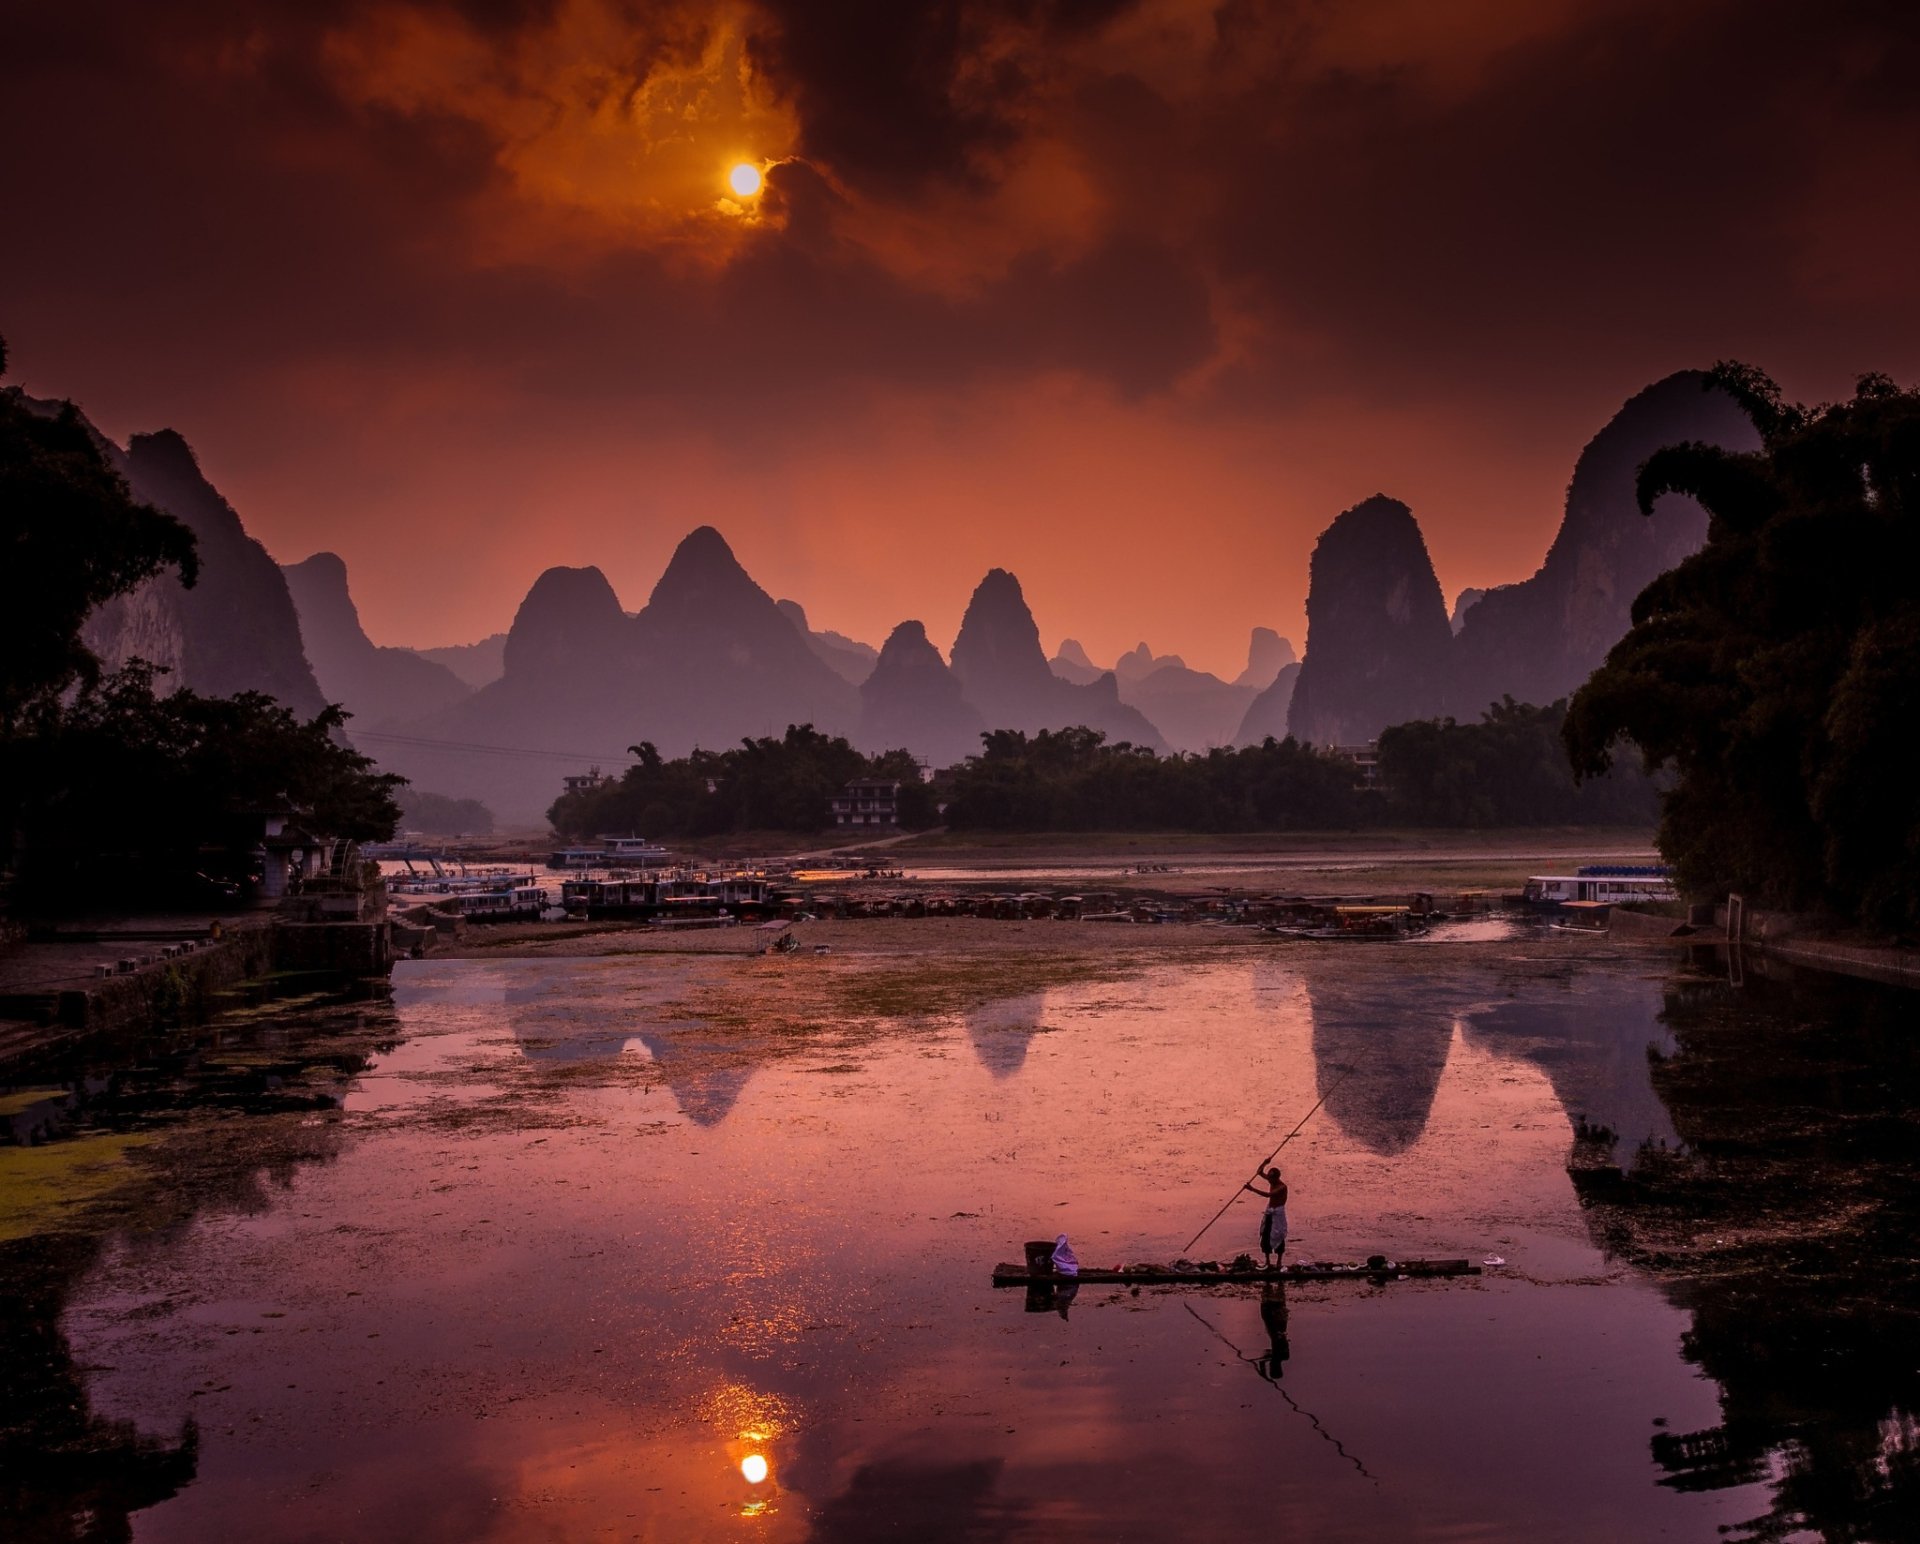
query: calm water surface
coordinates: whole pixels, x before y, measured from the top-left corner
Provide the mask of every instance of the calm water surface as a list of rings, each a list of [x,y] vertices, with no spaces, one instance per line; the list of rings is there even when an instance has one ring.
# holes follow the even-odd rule
[[[104,1250],[73,1291],[61,1322],[97,1413],[160,1439],[197,1426],[192,1480],[132,1519],[138,1540],[1065,1539],[1165,1539],[1179,1530],[1325,1539],[1701,1539],[1765,1512],[1774,1475],[1763,1467],[1703,1489],[1675,1483],[1654,1439],[1717,1426],[1720,1389],[1682,1354],[1691,1316],[1652,1283],[1603,1255],[1565,1169],[1574,1117],[1608,1125],[1629,1149],[1680,1141],[1649,1080],[1649,1053],[1670,1054],[1666,961],[1599,959],[1537,974],[1409,948],[1385,964],[1276,947],[1002,1000],[965,1015],[775,1034],[677,1009],[680,971],[732,968],[651,958],[418,962],[396,973],[397,1042],[352,1087],[336,1156],[274,1173],[262,1203]],[[1500,1256],[1507,1264],[1466,1281],[1139,1292],[1087,1286],[1066,1312],[1036,1312],[987,1277],[1027,1239],[1067,1232],[1085,1264],[1172,1259],[1245,1172],[1325,1092],[1327,1105],[1286,1154],[1296,1257]],[[1194,1254],[1223,1257],[1254,1246],[1258,1205],[1248,1196]],[[800,956],[793,972],[858,966]]]

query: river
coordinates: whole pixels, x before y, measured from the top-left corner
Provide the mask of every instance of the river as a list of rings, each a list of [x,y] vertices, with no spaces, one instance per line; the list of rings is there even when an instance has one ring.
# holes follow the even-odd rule
[[[390,1003],[268,1008],[195,1047],[92,1076],[86,1118],[99,1128],[154,1130],[145,1191],[6,1248],[21,1274],[4,1394],[20,1539],[379,1541],[1163,1539],[1195,1532],[1340,1540],[1890,1538],[1916,1513],[1913,1301],[1892,1271],[1836,1326],[1821,1319],[1835,1250],[1912,1235],[1872,1199],[1913,1174],[1909,1052],[1887,1066],[1859,1048],[1911,1000],[1854,983],[1729,981],[1723,965],[1526,935],[1413,949],[1193,942],[1166,928],[1149,945],[1049,947],[1047,926],[945,925],[966,948],[927,952],[934,924],[834,924],[831,952],[776,959],[638,952],[412,961],[396,969]],[[1491,1263],[1475,1278],[1132,1291],[1089,1284],[1063,1305],[988,1285],[1025,1239],[1067,1234],[1084,1264],[1171,1260],[1250,1168],[1324,1094],[1326,1105],[1285,1152],[1295,1259],[1458,1256]],[[1873,1123],[1852,1211],[1784,1221],[1757,1173],[1745,1194],[1739,1134],[1776,1117],[1831,1159],[1858,1116]],[[1748,1079],[1716,1105],[1730,1046],[1773,1045],[1769,1068],[1809,1055],[1831,1054],[1832,1086]],[[1627,1184],[1583,1203],[1566,1168],[1575,1123],[1608,1130]],[[1191,1254],[1220,1259],[1255,1246],[1258,1204],[1247,1196]],[[1798,1273],[1769,1302],[1769,1249]],[[1878,1067],[1870,1090],[1835,1068]]]

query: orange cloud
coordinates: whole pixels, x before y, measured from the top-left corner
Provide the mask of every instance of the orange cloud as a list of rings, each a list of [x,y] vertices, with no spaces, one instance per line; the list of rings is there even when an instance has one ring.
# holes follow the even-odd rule
[[[507,33],[485,31],[454,11],[419,3],[376,8],[326,39],[326,60],[341,91],[357,104],[416,118],[446,118],[478,128],[491,141],[502,180],[475,216],[483,261],[545,261],[581,256],[580,246],[629,245],[723,262],[763,218],[754,201],[731,196],[726,173],[739,161],[763,164],[789,155],[797,132],[792,110],[769,91],[744,58],[744,10],[721,5],[698,15],[671,7],[627,8],[605,0],[562,0],[548,15]]]

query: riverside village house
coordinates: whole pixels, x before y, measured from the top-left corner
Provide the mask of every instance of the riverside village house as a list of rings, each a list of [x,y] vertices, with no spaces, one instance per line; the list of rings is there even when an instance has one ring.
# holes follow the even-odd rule
[[[898,802],[900,784],[897,780],[860,779],[849,782],[830,802],[835,827],[899,828]]]

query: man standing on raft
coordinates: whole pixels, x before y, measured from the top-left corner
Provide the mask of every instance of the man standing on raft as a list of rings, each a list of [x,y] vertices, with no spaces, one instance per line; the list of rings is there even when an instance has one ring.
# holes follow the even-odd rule
[[[1263,1172],[1268,1185],[1264,1189],[1251,1180],[1243,1188],[1268,1200],[1260,1228],[1260,1246],[1266,1258],[1267,1268],[1271,1269],[1279,1258],[1283,1258],[1287,1237],[1288,1225],[1285,1207],[1289,1192],[1278,1167],[1274,1165]]]

